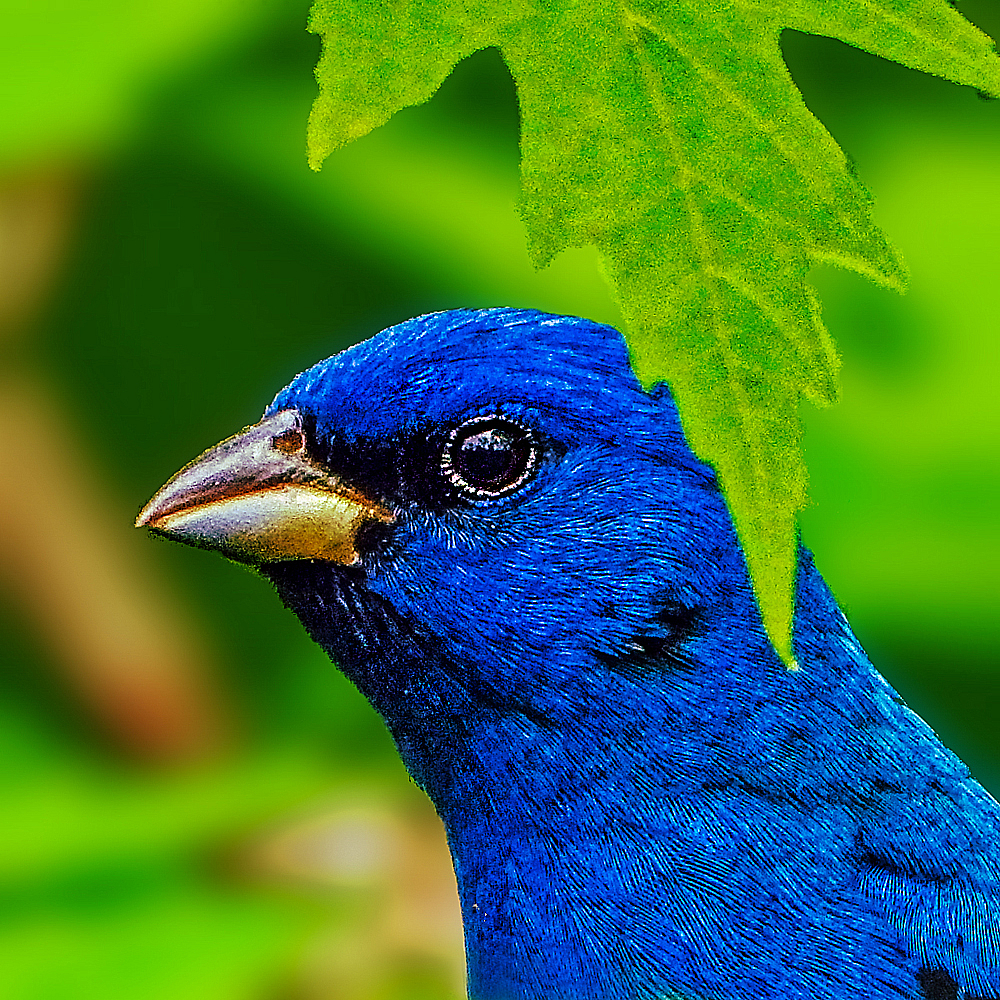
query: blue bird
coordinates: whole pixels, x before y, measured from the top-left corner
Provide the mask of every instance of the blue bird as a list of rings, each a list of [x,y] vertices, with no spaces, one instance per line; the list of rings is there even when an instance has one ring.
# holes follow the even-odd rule
[[[617,331],[585,320],[512,309],[448,311],[404,322],[302,373],[277,395],[260,422],[202,455],[158,492],[136,523],[259,567],[303,625],[380,712],[412,777],[429,794],[447,830],[462,905],[471,1000],[967,1000],[1000,997],[1000,807],[873,668],[804,548],[799,555],[794,643],[799,670],[786,669],[765,635],[743,556],[714,472],[690,452],[668,389],[642,390]]]

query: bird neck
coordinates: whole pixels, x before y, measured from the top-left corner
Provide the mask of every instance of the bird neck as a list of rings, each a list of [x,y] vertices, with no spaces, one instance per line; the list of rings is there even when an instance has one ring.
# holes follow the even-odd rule
[[[632,964],[629,918],[642,919],[629,902],[621,871],[610,864],[607,856],[594,850],[590,831],[584,834],[561,831],[563,842],[558,843],[550,830],[518,826],[505,816],[504,822],[480,823],[449,829],[461,902],[468,964],[469,995],[474,1000],[568,1000],[567,989],[571,983],[573,1000],[622,1000],[633,995],[636,967]]]
[[[572,984],[572,1000],[630,1000],[656,987],[657,995],[670,996],[671,983],[655,979],[678,965],[663,950],[684,947],[668,927],[689,872],[687,852],[705,850],[709,839],[703,829],[691,831],[692,812],[707,820],[730,793],[717,790],[737,783],[736,768],[743,755],[734,706],[740,703],[737,677],[717,658],[702,668],[649,675],[593,671],[578,704],[586,706],[574,719],[532,720],[516,713],[481,718],[473,740],[449,760],[448,783],[427,785],[447,829],[463,912],[472,1000],[570,1000],[566,985]],[[666,873],[686,872],[674,880]]]
[[[460,794],[438,805],[448,833],[462,909],[467,954],[470,998],[483,1000],[624,1000],[638,995],[650,982],[637,983],[643,950],[655,951],[660,944],[646,941],[641,927],[660,911],[664,901],[636,888],[631,877],[672,838],[670,824],[657,810],[638,803],[634,791],[639,761],[598,754],[585,761],[575,752],[581,748],[542,741],[529,746],[502,770],[489,771],[475,789],[465,786]],[[546,769],[538,769],[536,755],[552,758]],[[506,733],[511,745],[523,733]],[[633,788],[631,796],[623,792],[624,783]],[[480,752],[492,756],[485,744]]]
[[[767,646],[747,658],[748,643],[723,640],[688,670],[668,666],[657,674],[589,673],[594,688],[579,700],[590,707],[573,720],[535,721],[516,713],[480,719],[473,736],[450,760],[447,785],[427,786],[447,829],[462,906],[472,1000],[626,1000],[642,996],[673,996],[691,986],[670,981],[671,969],[723,967],[726,955],[704,955],[696,920],[721,919],[709,940],[727,940],[726,920],[743,908],[753,913],[768,912],[756,874],[772,865],[772,856],[806,857],[823,834],[818,811],[843,793],[835,750],[866,740],[866,724],[896,709],[818,579],[815,587],[800,588],[798,632],[802,669],[789,672]],[[844,711],[817,721],[803,708],[821,696]],[[851,780],[862,789],[878,778],[859,767]],[[830,850],[850,850],[850,844],[829,844]],[[875,754],[859,748],[862,761]]]
[[[796,654],[802,669],[791,671],[776,657],[754,612],[749,586],[724,594],[698,629],[687,630],[679,652],[574,652],[575,669],[563,669],[558,648],[522,670],[522,684],[499,682],[501,663],[464,661],[413,629],[382,599],[319,566],[270,572],[284,598],[385,718],[410,773],[429,793],[447,829],[463,909],[472,1000],[613,1000],[719,992],[714,978],[747,955],[773,955],[779,966],[799,954],[780,935],[803,920],[801,908],[782,886],[791,879],[808,898],[822,898],[829,860],[857,850],[840,810],[846,801],[876,801],[896,778],[878,741],[882,726],[905,727],[897,699],[868,663],[811,563],[801,559],[796,605]],[[356,636],[329,612],[338,605],[356,609],[367,627]],[[670,970],[696,970],[691,982],[672,982]],[[818,926],[810,938],[821,951],[826,940]],[[743,969],[750,996],[757,971]],[[835,963],[834,955],[807,958]]]

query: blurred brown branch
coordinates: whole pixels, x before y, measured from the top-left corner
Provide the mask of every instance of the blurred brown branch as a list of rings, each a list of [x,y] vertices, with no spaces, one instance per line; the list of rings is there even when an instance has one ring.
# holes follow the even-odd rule
[[[0,376],[0,579],[63,669],[65,680],[116,741],[132,753],[155,758],[189,757],[207,753],[222,741],[228,726],[207,681],[206,658],[191,630],[141,557],[127,512],[115,512],[81,457],[82,450],[48,389],[33,377],[9,366]],[[0,187],[0,346],[9,347],[14,339],[30,330],[31,321],[57,273],[72,223],[79,185],[68,171],[55,171],[7,179]]]

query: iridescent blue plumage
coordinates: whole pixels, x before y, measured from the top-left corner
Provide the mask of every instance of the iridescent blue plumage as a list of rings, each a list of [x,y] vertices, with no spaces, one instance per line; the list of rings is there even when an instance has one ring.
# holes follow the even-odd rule
[[[764,634],[740,548],[712,470],[689,452],[669,392],[641,390],[617,332],[583,320],[505,309],[443,313],[408,321],[308,370],[278,395],[268,412],[298,408],[322,463],[397,515],[359,540],[360,565],[345,568],[320,561],[275,563],[265,568],[286,602],[383,715],[412,774],[431,796],[448,830],[464,915],[473,1000],[638,1000],[642,998],[1000,998],[1000,808],[873,669],[805,550],[800,554],[795,631],[798,672],[785,669]],[[497,497],[464,495],[443,475],[442,453],[458,428],[477,417],[530,434],[535,464],[523,485]]]

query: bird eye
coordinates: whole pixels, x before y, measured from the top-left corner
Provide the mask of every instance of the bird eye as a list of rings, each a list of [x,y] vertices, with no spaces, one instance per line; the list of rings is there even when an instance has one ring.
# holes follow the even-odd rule
[[[513,421],[492,417],[471,419],[452,431],[446,444],[441,462],[442,471],[453,484],[477,499],[490,499],[504,496],[514,491],[530,478],[537,463],[537,446],[532,432]]]

